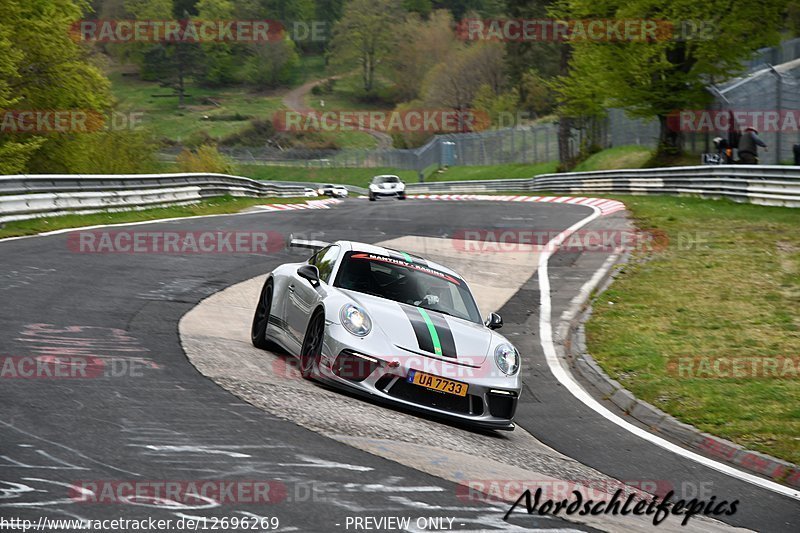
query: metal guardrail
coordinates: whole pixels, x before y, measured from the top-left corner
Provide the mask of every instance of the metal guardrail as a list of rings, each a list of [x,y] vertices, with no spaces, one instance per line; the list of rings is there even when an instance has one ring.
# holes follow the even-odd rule
[[[279,184],[220,174],[166,174],[162,175],[21,175],[0,177],[0,222],[80,212],[84,213],[156,207],[196,202],[206,198],[228,195],[240,197],[293,197],[304,196],[304,187],[314,186],[310,184]]]
[[[551,174],[541,175],[528,179],[454,181],[411,184],[407,185],[407,192],[415,194],[426,193],[467,193],[516,191],[561,193],[566,194],[677,194],[698,195],[711,198],[727,198],[739,202],[790,207],[800,207],[800,167],[792,166],[725,165],[600,171],[594,172]]]
[[[207,198],[227,195],[243,197],[304,197],[304,189],[319,184],[298,182],[267,182],[220,174],[164,174],[157,175],[25,175],[0,177],[0,222],[80,212],[84,213],[155,207],[191,203]],[[527,179],[477,180],[408,184],[407,193],[465,193],[510,191],[549,192],[560,194],[687,194],[713,198],[727,198],[740,202],[791,207],[800,207],[800,167],[729,165],[620,170],[542,175]],[[366,194],[366,188],[347,186],[353,193]]]

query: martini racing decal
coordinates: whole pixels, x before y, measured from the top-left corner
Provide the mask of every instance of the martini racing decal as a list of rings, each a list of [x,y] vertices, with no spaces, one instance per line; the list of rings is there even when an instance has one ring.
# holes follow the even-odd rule
[[[438,313],[417,307],[401,304],[401,307],[410,321],[420,349],[441,356],[455,359],[457,357],[454,338],[451,330],[443,316]]]
[[[391,257],[362,252],[351,255],[351,259],[362,259],[393,264],[402,266],[420,271],[446,280],[456,285],[461,285],[460,280],[450,275],[417,263],[412,262]]]

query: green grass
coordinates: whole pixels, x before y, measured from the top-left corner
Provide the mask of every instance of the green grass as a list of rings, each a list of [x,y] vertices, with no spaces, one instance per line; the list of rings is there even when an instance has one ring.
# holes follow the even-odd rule
[[[288,88],[276,89],[267,93],[259,93],[245,87],[211,88],[189,85],[187,92],[190,96],[186,99],[184,108],[179,110],[177,97],[160,98],[153,95],[167,95],[172,93],[171,89],[161,87],[156,83],[139,80],[138,76],[123,76],[123,68],[117,67],[107,73],[112,82],[112,91],[119,104],[119,111],[140,113],[141,125],[148,128],[157,138],[184,143],[196,143],[204,138],[204,134],[216,141],[244,129],[249,125],[249,120],[214,120],[214,117],[232,118],[236,115],[271,120],[276,112],[283,109],[282,96]],[[378,141],[367,133],[356,131],[320,132],[319,137],[321,143],[330,140],[341,148],[374,148]],[[294,85],[298,85],[320,76],[324,66],[323,56],[303,56]],[[353,101],[352,106],[358,105],[358,101]],[[212,100],[220,105],[215,105],[207,99]],[[370,108],[370,104],[363,104],[366,108]]]
[[[341,148],[373,149],[377,147],[378,143],[377,139],[368,133],[361,131],[350,131],[343,129],[338,131],[324,131],[319,133],[322,139],[331,139]]]
[[[611,287],[597,299],[587,329],[588,349],[606,371],[638,397],[707,432],[727,438],[746,447],[800,464],[800,379],[767,377],[715,379],[679,376],[667,370],[668,356],[741,358],[797,357],[800,352],[800,231],[800,210],[691,198],[618,196],[630,208],[638,227],[669,237],[668,247],[637,258],[624,267]]]
[[[252,206],[279,203],[304,203],[308,198],[245,198],[221,197],[188,205],[132,211],[108,212],[89,214],[80,214],[38,218],[27,220],[10,222],[0,225],[0,238],[30,235],[67,228],[112,224],[118,224],[151,220],[217,214],[224,214],[235,213]]]
[[[225,115],[229,116],[237,114],[247,117],[271,119],[275,111],[281,109],[281,97],[254,93],[244,88],[213,89],[190,86],[187,91],[191,95],[185,102],[186,107],[179,110],[177,97],[159,98],[152,95],[171,94],[171,89],[163,88],[156,83],[143,81],[133,76],[123,76],[121,72],[115,71],[109,74],[112,84],[112,90],[119,103],[119,110],[142,113],[142,124],[150,129],[157,137],[179,142],[185,142],[193,136],[205,131],[211,138],[219,139],[243,129],[249,124],[249,120],[205,120],[204,116],[211,117]],[[206,101],[206,97],[214,100],[219,106]]]
[[[652,150],[648,148],[635,145],[611,148],[595,153],[575,167],[574,172],[608,170],[622,169],[629,168],[641,168],[649,161],[653,154]]]
[[[359,73],[345,74],[334,83],[333,93],[316,95],[309,92],[306,98],[306,102],[309,107],[322,111],[339,111],[348,110],[371,111],[387,111],[395,108],[392,104],[378,98],[368,100],[363,98],[364,93]],[[324,100],[324,108],[319,102]]]
[[[507,164],[487,166],[456,166],[433,172],[425,178],[427,182],[440,181],[479,180],[528,178],[538,175],[556,172],[557,162],[551,162],[534,164]]]
[[[309,55],[301,54],[296,76],[292,83],[292,86],[298,86],[311,80],[320,78],[325,69],[325,60],[324,55]]]

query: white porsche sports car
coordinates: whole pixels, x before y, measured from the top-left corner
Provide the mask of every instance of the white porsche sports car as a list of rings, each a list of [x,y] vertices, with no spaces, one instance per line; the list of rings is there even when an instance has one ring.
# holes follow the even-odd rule
[[[306,262],[281,265],[269,274],[260,294],[251,329],[252,344],[262,349],[277,344],[299,359],[302,376],[416,410],[460,420],[483,428],[514,429],[513,419],[521,389],[519,352],[509,341],[494,331],[502,326],[502,319],[495,312],[483,321],[467,283],[455,272],[443,266],[403,252],[367,244],[345,241],[329,244],[316,241],[292,241],[292,245],[314,249],[314,253]]]

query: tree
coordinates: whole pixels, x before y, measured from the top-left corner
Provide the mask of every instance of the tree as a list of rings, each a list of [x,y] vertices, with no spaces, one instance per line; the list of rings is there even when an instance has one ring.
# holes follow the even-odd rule
[[[403,0],[402,5],[405,10],[412,13],[415,13],[423,17],[429,16],[433,9],[431,0]]]
[[[299,56],[293,41],[287,36],[283,39],[276,42],[253,44],[249,50],[250,55],[246,61],[244,72],[245,79],[260,89],[271,88],[290,81],[299,62]]]
[[[447,10],[438,10],[430,15],[429,20],[422,20],[417,14],[411,14],[397,30],[399,39],[389,60],[390,67],[386,75],[394,84],[398,99],[408,101],[419,97],[423,80],[427,74],[435,65],[445,62],[461,45],[454,34],[452,17]]]
[[[528,101],[528,87],[538,91],[538,84],[530,85],[531,72],[535,72],[541,79],[549,79],[559,74],[560,47],[559,43],[541,39],[524,39],[522,40],[509,40],[506,44],[506,57],[507,69],[510,83],[516,87],[523,102]],[[534,20],[547,18],[547,11],[553,0],[507,0],[508,18],[513,19],[530,19]]]
[[[501,44],[494,42],[480,42],[473,45],[459,49],[446,61],[436,66],[425,79],[423,92],[426,103],[459,111],[468,111],[481,86],[486,86],[495,97],[501,93],[505,85],[504,67],[503,63],[504,49]]]
[[[188,78],[203,71],[203,54],[198,42],[166,41],[155,43],[132,43],[132,47],[140,65],[142,79],[156,81],[163,86],[172,88],[178,99],[178,107],[184,107],[186,95],[186,83]],[[126,0],[125,7],[136,20],[170,20],[174,19],[189,20],[191,16],[190,10],[195,11],[192,1],[188,3],[175,0]]]
[[[568,73],[557,84],[565,112],[592,110],[602,106],[624,107],[631,116],[658,119],[660,125],[659,148],[660,153],[677,154],[682,150],[682,136],[668,126],[668,116],[675,111],[705,106],[711,99],[706,87],[710,83],[730,78],[742,70],[742,62],[756,49],[776,42],[787,0],[766,0],[762,2],[736,2],[717,0],[702,2],[683,0],[655,3],[649,0],[562,0],[550,13],[565,20],[594,19],[645,19],[653,21],[704,21],[709,31],[695,35],[681,35],[682,27],[679,22],[673,27],[676,33],[644,42],[630,39],[609,41],[573,40],[569,43],[572,50]]]
[[[107,113],[111,107],[110,83],[90,59],[90,49],[73,41],[68,31],[75,20],[80,20],[87,5],[79,0],[38,0],[34,2],[19,0],[0,0],[0,11],[4,15],[0,22],[0,107],[5,109],[38,111],[53,110]],[[3,134],[0,140],[0,167],[3,173],[25,171],[56,172],[81,152],[81,137],[87,134],[74,132],[45,135]]]
[[[331,44],[331,57],[335,64],[350,67],[358,65],[361,71],[363,90],[370,95],[375,87],[376,70],[384,63],[392,51],[396,41],[396,36],[392,25],[400,18],[401,12],[399,0],[351,0],[345,5],[343,16],[334,26]]]
[[[236,73],[238,64],[236,54],[241,52],[242,45],[236,43],[222,42],[215,42],[211,43],[202,43],[199,48],[202,59],[199,63],[197,71],[199,80],[204,84],[217,86],[229,84],[236,80]],[[235,7],[231,0],[199,0],[195,7],[197,11],[197,18],[202,21],[211,21],[230,20],[234,18]],[[268,45],[266,42],[261,45]]]
[[[524,98],[521,96],[521,107],[536,117],[540,117],[548,114],[553,111],[554,104],[552,91],[549,86],[546,80],[540,75],[536,69],[530,69],[521,76],[520,86],[524,88]]]
[[[0,23],[0,110],[8,110],[20,102],[20,98],[15,96],[15,88],[21,81],[19,70],[23,60],[23,55],[14,45],[16,36],[15,31],[21,15],[21,11],[17,2],[13,0],[0,0],[0,10],[4,15]],[[18,139],[0,131],[0,175],[7,174],[15,174],[23,172],[30,157],[41,144],[44,139]]]

